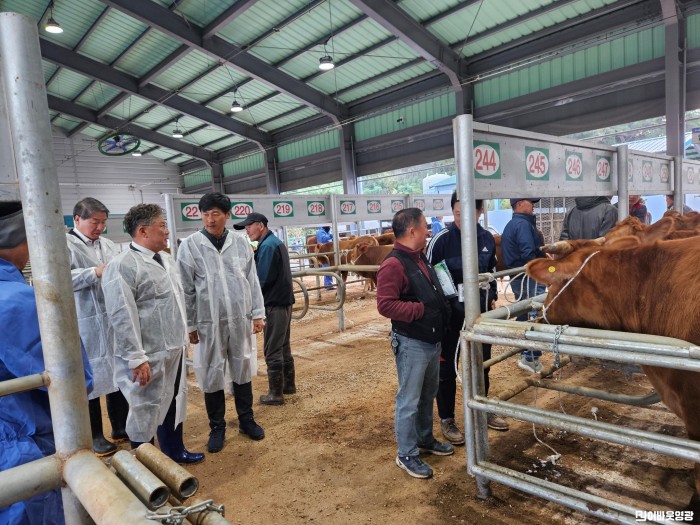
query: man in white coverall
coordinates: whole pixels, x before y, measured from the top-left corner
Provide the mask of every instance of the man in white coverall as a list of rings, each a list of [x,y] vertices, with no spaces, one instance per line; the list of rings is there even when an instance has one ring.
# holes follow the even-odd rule
[[[118,446],[104,438],[100,400],[100,396],[106,395],[107,410],[112,426],[112,441],[119,442],[128,439],[125,429],[128,406],[125,398],[115,385],[113,375],[114,339],[109,337],[107,317],[101,283],[101,278],[106,264],[118,254],[118,250],[112,241],[101,236],[105,228],[109,212],[105,205],[96,199],[88,197],[81,200],[74,206],[73,215],[75,227],[67,232],[67,241],[71,266],[71,273],[80,335],[93,369],[94,389],[89,396],[89,411],[94,452],[98,456],[105,456],[116,452]]]
[[[203,196],[198,203],[205,228],[183,240],[178,250],[177,259],[186,299],[188,326],[191,343],[200,345],[195,349],[194,364],[195,374],[203,391],[211,429],[208,445],[209,452],[217,452],[223,449],[226,429],[225,406],[226,366],[233,382],[233,390],[240,432],[254,440],[264,439],[264,430],[254,421],[253,408],[252,377],[255,373],[256,351],[250,334],[262,332],[264,325],[264,303],[251,247],[243,236],[237,235],[226,228],[226,222],[231,216],[231,203],[228,197],[220,193],[210,193]]]
[[[133,449],[145,442],[152,442],[156,432],[161,450],[175,461],[184,464],[198,463],[204,459],[204,454],[188,452],[183,443],[183,423],[186,412],[187,384],[185,374],[184,351],[188,343],[184,296],[178,274],[173,261],[163,250],[167,247],[168,231],[162,208],[154,204],[140,204],[131,208],[124,218],[124,228],[132,237],[131,244],[104,269],[102,285],[111,328],[118,338],[118,345],[115,349],[114,371],[115,383],[127,399],[129,407],[126,429]]]

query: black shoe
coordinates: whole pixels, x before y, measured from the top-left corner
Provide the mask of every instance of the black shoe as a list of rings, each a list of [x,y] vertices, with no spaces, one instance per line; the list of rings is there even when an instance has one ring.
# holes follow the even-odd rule
[[[115,453],[118,449],[117,445],[114,444],[105,439],[104,436],[98,436],[97,438],[93,438],[92,443],[94,452],[97,457],[103,457],[111,455]]]
[[[172,460],[179,464],[194,464],[202,462],[205,458],[205,453],[193,453],[183,448],[182,450],[177,453],[168,455]]]
[[[256,441],[261,440],[265,437],[265,433],[262,427],[258,425],[253,419],[249,420],[250,421],[239,422],[239,432],[243,434]]]
[[[221,451],[224,445],[225,435],[225,428],[211,429],[207,447],[209,453],[215,453]]]

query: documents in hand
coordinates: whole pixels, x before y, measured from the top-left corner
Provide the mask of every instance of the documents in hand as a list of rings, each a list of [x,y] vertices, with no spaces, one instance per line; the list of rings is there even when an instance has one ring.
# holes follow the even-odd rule
[[[433,265],[444,294],[448,298],[452,298],[457,296],[457,288],[455,285],[445,261],[443,260]]]

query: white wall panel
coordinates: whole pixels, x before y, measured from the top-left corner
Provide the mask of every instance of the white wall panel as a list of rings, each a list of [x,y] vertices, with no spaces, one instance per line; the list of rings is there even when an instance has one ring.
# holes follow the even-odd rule
[[[152,156],[133,157],[129,155],[118,157],[110,157],[100,154],[95,141],[86,136],[79,134],[71,138],[67,138],[54,129],[53,140],[53,148],[57,169],[61,193],[61,198],[64,215],[71,215],[74,204],[84,197],[93,197],[103,202],[109,209],[111,214],[124,214],[132,206],[139,203],[154,203],[164,206],[163,194],[180,192],[180,179],[177,165],[164,162]]]

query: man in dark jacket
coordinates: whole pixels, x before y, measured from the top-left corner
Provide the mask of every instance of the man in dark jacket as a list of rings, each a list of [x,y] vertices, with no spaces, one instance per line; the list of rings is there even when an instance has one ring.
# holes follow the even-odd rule
[[[267,366],[269,393],[260,397],[260,403],[270,405],[280,405],[284,403],[283,394],[296,394],[294,361],[291,351],[290,342],[291,308],[295,301],[288,252],[286,246],[267,227],[268,219],[261,213],[251,213],[245,220],[235,225],[235,230],[245,229],[251,241],[259,241],[255,256],[258,276],[264,299],[266,320],[264,331],[264,355]]]
[[[422,252],[428,235],[426,220],[421,211],[416,208],[407,208],[396,213],[391,224],[396,238],[394,248],[380,266],[377,276],[377,309],[380,314],[391,319],[392,329],[392,347],[398,372],[398,387],[395,406],[395,433],[398,444],[397,465],[415,478],[428,478],[432,476],[432,468],[420,459],[419,452],[438,455],[452,455],[455,447],[436,440],[433,434],[433,401],[437,393],[439,378],[439,357],[441,353],[441,342],[449,322],[450,310],[435,271]]]
[[[534,204],[541,199],[509,199],[513,210],[513,216],[504,229],[501,241],[501,248],[505,264],[509,268],[517,268],[536,258],[545,257],[545,254],[539,249],[544,243],[543,235],[536,229],[536,218],[534,214]],[[524,275],[517,278],[511,278],[511,287],[516,300],[526,299],[545,292],[545,287]],[[517,366],[530,373],[539,373],[543,368],[540,362],[541,350],[523,350]],[[528,320],[528,313],[515,317],[519,322]]]
[[[617,221],[617,209],[612,205],[607,197],[602,196],[598,197],[579,197],[575,198],[575,207],[566,213],[559,240],[595,239],[603,236],[614,226]]]
[[[438,392],[436,398],[443,436],[454,445],[464,444],[464,437],[454,421],[456,385],[455,359],[459,352],[458,348],[460,333],[465,317],[464,302],[459,300],[461,295],[450,299],[451,317],[447,332],[442,340],[442,350],[440,358],[440,376]],[[427,251],[427,259],[434,265],[444,260],[456,286],[461,286],[463,282],[460,226],[461,204],[457,198],[457,193],[453,192],[451,201],[454,223],[441,231],[431,239]],[[483,199],[476,200],[478,265],[480,274],[495,271],[496,262],[495,243],[494,237],[477,222],[483,211]],[[495,280],[490,283],[488,290],[480,289],[480,307],[482,312],[493,309],[497,298],[497,287]],[[487,419],[489,428],[502,431],[508,430],[507,421],[489,412]],[[491,358],[491,345],[484,343],[482,347],[484,361]],[[489,368],[484,370],[485,392],[488,396],[489,384]]]

